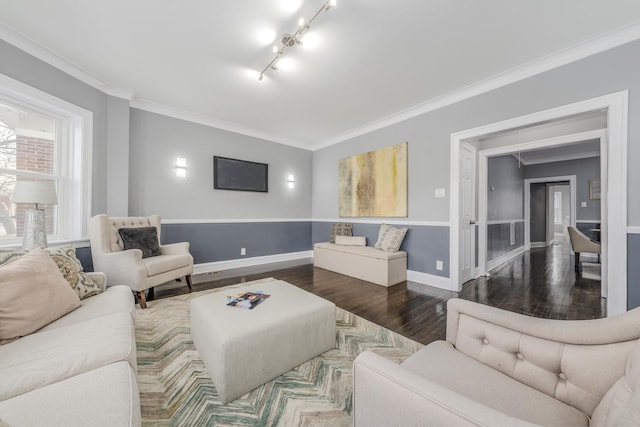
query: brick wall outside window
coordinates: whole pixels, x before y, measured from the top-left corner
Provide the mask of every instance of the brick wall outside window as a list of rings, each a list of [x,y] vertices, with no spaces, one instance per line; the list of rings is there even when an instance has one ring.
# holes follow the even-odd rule
[[[52,140],[16,134],[16,169],[25,171],[41,173],[49,175],[53,175],[54,171],[54,154],[55,142]],[[15,219],[17,236],[22,236],[24,227],[24,210],[34,205],[22,204],[16,205]],[[46,206],[46,212],[47,232],[51,234],[54,230],[54,206]],[[30,178],[18,177],[18,180]]]

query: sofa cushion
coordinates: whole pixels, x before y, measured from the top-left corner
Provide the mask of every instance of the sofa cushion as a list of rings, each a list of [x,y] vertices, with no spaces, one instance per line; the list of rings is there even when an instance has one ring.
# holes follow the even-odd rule
[[[353,224],[349,223],[334,223],[331,230],[329,242],[331,243],[335,243],[335,236],[352,236]]]
[[[160,274],[187,266],[191,265],[192,256],[188,253],[183,254],[167,255],[161,255],[143,259],[143,262],[148,272],[148,276],[152,276]]]
[[[71,246],[63,246],[65,247],[45,248],[47,252],[54,261],[62,274],[77,295],[82,299],[98,294],[102,291],[102,286],[94,282],[83,270],[83,266],[76,256],[75,249]],[[23,250],[0,251],[0,265],[25,255],[29,251]]]
[[[80,306],[80,300],[70,287],[49,255],[43,249],[36,249],[6,264],[0,265],[0,343],[9,341],[21,336],[27,335],[35,331]]]
[[[125,250],[134,249],[140,249],[142,252],[142,258],[146,258],[160,255],[161,253],[157,231],[156,227],[152,226],[144,227],[122,228],[118,229]]]
[[[80,307],[64,316],[50,323],[36,332],[40,332],[74,324],[119,312],[127,313],[131,315],[135,309],[132,291],[128,286],[119,285],[106,288],[105,292],[83,300]]]
[[[4,400],[103,366],[120,361],[126,361],[136,370],[136,352],[134,328],[131,316],[127,313],[115,313],[110,315],[30,335],[0,347],[0,401]]]
[[[397,228],[387,224],[381,224],[379,232],[378,239],[374,246],[375,248],[390,252],[397,252],[400,248],[408,229],[406,228]]]
[[[117,362],[38,389],[22,395],[0,402],[0,417],[13,426],[33,427],[48,426],[83,427],[87,426],[98,427],[120,427],[139,426],[141,422],[139,395],[134,372],[127,362]]]
[[[628,426],[640,424],[640,341],[638,341],[628,360],[625,371],[625,375],[615,383],[611,389],[609,390],[595,410],[592,417],[592,426]]]
[[[456,350],[451,344],[444,341],[436,341],[411,356],[403,363],[402,367],[482,404],[513,417],[537,424],[551,426],[572,426],[589,425],[589,418],[577,409],[517,381],[487,366]]]

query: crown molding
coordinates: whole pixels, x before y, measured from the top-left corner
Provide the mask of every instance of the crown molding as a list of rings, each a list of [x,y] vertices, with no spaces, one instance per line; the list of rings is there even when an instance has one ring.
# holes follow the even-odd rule
[[[132,91],[118,87],[86,70],[34,40],[0,21],[0,39],[24,51],[38,59],[109,95],[131,101],[131,107],[237,133],[307,150],[315,151],[456,103],[490,91],[619,46],[640,39],[640,22],[635,23],[546,56],[445,94],[358,127],[320,143],[309,145],[232,123],[224,122],[204,115],[141,99],[137,99]]]
[[[520,157],[520,163],[526,166],[540,164],[556,162],[562,161],[577,160],[596,157],[600,157],[600,151],[591,150],[580,153],[565,154],[559,155],[550,156],[545,158],[533,160],[527,160],[526,157]],[[514,158],[518,159],[518,155],[516,153],[512,154]]]
[[[265,140],[307,150],[310,148],[307,145],[281,137],[281,136],[269,134],[261,131],[233,123],[225,122],[204,115],[139,98],[132,98],[130,105],[131,107],[158,114],[219,129]]]
[[[570,47],[529,62],[475,83],[434,98],[417,105],[387,116],[351,130],[319,144],[313,145],[311,149],[315,151],[418,116],[482,94],[588,57],[619,46],[640,39],[640,21]]]
[[[129,100],[133,97],[133,92],[123,89],[115,87],[109,82],[84,69],[71,61],[58,54],[24,34],[14,29],[3,22],[0,21],[0,39],[24,51],[30,55],[66,73],[88,85],[109,95],[112,96]]]

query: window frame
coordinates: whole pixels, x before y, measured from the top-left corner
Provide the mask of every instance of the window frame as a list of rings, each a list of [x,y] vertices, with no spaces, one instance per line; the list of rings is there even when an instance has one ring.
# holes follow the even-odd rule
[[[93,112],[49,94],[4,75],[0,73],[0,97],[15,105],[55,117],[63,121],[65,125],[56,130],[57,148],[61,151],[56,156],[56,168],[53,173],[58,185],[58,213],[57,234],[47,236],[51,244],[66,244],[88,240],[87,221],[91,214],[91,198],[93,131]],[[21,242],[21,238],[0,239],[0,247],[16,246]]]

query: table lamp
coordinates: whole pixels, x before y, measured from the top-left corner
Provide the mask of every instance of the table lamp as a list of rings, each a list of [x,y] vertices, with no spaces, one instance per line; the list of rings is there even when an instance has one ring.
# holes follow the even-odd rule
[[[39,247],[47,247],[47,234],[45,216],[45,210],[38,207],[39,204],[48,204],[53,205],[57,204],[57,196],[54,182],[50,181],[17,181],[13,192],[12,199],[12,203],[25,203],[34,204],[34,208],[28,208],[25,213],[25,219],[23,235],[23,249],[29,250]]]

